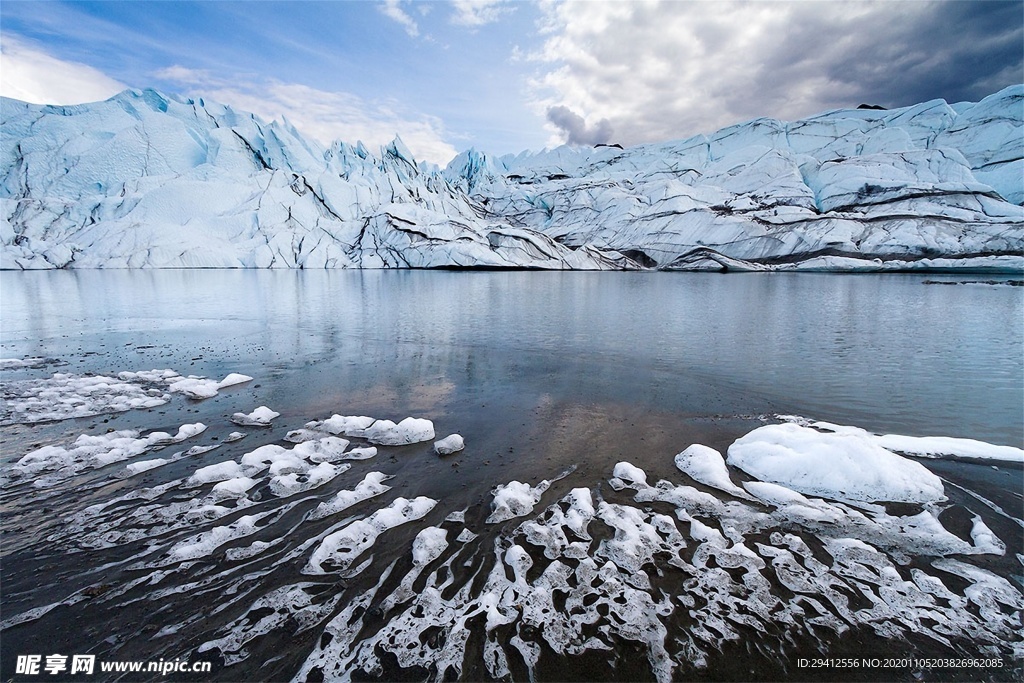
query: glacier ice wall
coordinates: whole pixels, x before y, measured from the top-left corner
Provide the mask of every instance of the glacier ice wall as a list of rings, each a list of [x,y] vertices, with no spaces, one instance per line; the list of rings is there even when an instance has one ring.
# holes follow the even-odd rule
[[[1024,260],[1024,86],[1012,86],[977,103],[948,104],[938,100],[898,110],[837,110],[792,123],[760,119],[687,140],[632,147],[562,148],[499,158],[471,150],[458,155],[443,171],[418,163],[399,138],[374,153],[361,144],[333,143],[328,149],[302,135],[286,121],[269,123],[221,104],[129,89],[105,102],[74,106],[38,106],[7,99],[0,100],[0,267],[7,269],[212,267],[347,268],[519,267],[553,269],[809,269],[813,270],[954,269],[1020,270]]]

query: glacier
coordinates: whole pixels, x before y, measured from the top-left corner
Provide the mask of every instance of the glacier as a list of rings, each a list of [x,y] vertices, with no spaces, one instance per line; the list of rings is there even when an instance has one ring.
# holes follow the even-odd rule
[[[72,106],[40,106],[0,97],[0,268],[471,268],[872,271],[892,270],[1021,272],[1024,259],[1024,85],[1013,85],[976,103],[928,102],[895,110],[841,109],[791,122],[763,118],[684,140],[635,146],[568,147],[496,157],[470,149],[442,168],[418,162],[399,137],[374,153],[364,145],[338,141],[326,147],[300,133],[286,120],[269,122],[224,105],[145,90],[127,90],[103,102]]]

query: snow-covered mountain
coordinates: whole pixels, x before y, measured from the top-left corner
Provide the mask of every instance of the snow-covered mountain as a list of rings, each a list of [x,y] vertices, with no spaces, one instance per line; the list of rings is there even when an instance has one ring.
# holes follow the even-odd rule
[[[898,110],[837,110],[792,123],[760,119],[687,140],[634,147],[568,148],[496,159],[470,149],[442,171],[417,163],[399,138],[376,153],[340,141],[325,149],[286,122],[268,122],[225,106],[146,91],[127,91],[101,103],[63,107],[31,105],[8,99],[0,101],[0,267],[12,269],[75,267],[511,267],[593,269],[648,267],[672,269],[1023,269],[1024,261],[1024,86],[1013,86],[974,104],[934,101]]]

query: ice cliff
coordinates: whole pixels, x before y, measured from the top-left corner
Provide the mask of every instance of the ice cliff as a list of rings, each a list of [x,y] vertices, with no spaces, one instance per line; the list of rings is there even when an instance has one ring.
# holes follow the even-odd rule
[[[284,121],[268,122],[226,106],[146,91],[126,91],[104,102],[75,106],[38,106],[7,99],[0,100],[0,267],[8,269],[58,268],[265,267],[343,268],[523,267],[551,269],[603,269],[649,267],[686,270],[809,270],[960,269],[1020,271],[1024,258],[1024,86],[1012,86],[977,103],[950,104],[937,100],[898,110],[836,110],[791,123],[764,118],[685,140],[632,147],[569,148],[495,158],[470,149],[441,170],[417,162],[399,138],[376,152],[339,141],[325,149]]]

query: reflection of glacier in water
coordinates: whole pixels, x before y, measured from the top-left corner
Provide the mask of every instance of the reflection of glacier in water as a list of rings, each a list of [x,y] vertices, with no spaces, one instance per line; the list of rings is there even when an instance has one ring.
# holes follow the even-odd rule
[[[5,592],[5,639],[56,629],[69,614],[107,627],[109,658],[127,659],[142,645],[160,656],[218,660],[220,680],[394,678],[404,669],[433,678],[566,678],[577,662],[609,662],[585,675],[612,678],[691,678],[725,664],[725,653],[741,653],[737,679],[755,669],[798,675],[795,657],[835,651],[849,633],[897,652],[998,659],[1007,666],[981,670],[981,677],[1004,678],[1023,657],[1020,519],[982,496],[948,485],[917,462],[882,448],[887,439],[909,452],[982,458],[1020,468],[1024,451],[975,441],[877,437],[861,430],[795,419],[754,429],[733,444],[726,457],[696,443],[675,456],[676,475],[650,484],[645,470],[622,460],[596,482],[571,469],[534,483],[509,480],[468,506],[422,495],[394,495],[387,463],[428,449],[436,434],[429,419],[386,420],[336,415],[285,433],[274,426],[269,443],[241,447],[269,431],[257,422],[244,443],[234,431],[214,454],[202,423],[181,425],[176,435],[119,431],[81,436],[72,443],[43,445],[6,469],[2,504],[54,509],[60,520],[45,529],[45,538],[7,552],[24,554],[41,545],[82,559],[70,582],[47,586],[52,600],[28,610],[18,608],[34,591]],[[123,615],[150,614],[140,642]],[[156,474],[158,485],[134,483]],[[155,449],[180,451],[153,459]],[[115,626],[103,618],[122,614]]]

